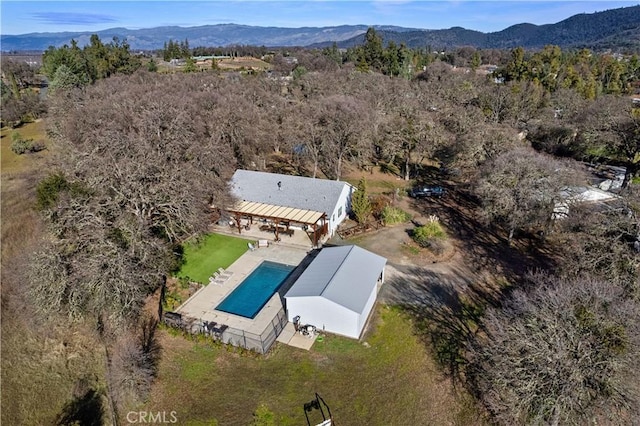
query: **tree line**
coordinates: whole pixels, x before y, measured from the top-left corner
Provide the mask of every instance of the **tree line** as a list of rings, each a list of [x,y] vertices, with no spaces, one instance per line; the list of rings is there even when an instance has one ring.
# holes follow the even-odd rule
[[[93,34],[90,39],[90,43],[81,49],[75,40],[71,40],[70,46],[66,45],[59,48],[49,47],[43,55],[42,73],[49,79],[50,90],[54,91],[60,88],[66,89],[76,87],[80,87],[115,74],[131,74],[141,67],[141,61],[136,56],[131,54],[129,45],[126,40],[121,41],[115,36],[111,42],[104,44],[97,35]]]

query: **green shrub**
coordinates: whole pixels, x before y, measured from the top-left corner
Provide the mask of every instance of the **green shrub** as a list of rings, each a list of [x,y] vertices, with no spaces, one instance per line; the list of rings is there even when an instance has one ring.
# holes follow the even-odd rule
[[[276,423],[275,418],[275,414],[264,404],[260,404],[253,414],[253,420],[252,425],[257,426],[275,426]]]
[[[178,278],[179,284],[181,289],[188,289],[192,280],[187,276],[183,276]]]
[[[39,209],[45,209],[53,206],[57,203],[58,197],[60,193],[69,189],[69,184],[65,177],[62,173],[58,173],[49,176],[37,184],[37,205]]]
[[[176,291],[172,291],[165,294],[165,297],[163,303],[163,309],[170,311],[172,311],[179,307],[182,304],[183,300],[182,296]]]
[[[12,139],[11,150],[18,155],[26,153],[37,152],[42,150],[46,147],[40,142],[36,142],[32,139],[25,139],[17,132],[13,132],[11,137]]]
[[[425,225],[417,227],[413,230],[412,236],[413,240],[417,243],[422,247],[429,247],[435,242],[442,239],[446,238],[446,233],[438,221],[431,221]]]
[[[387,206],[382,211],[381,217],[386,225],[390,225],[395,224],[407,222],[411,219],[411,215],[403,210],[397,207]]]
[[[53,207],[57,204],[59,195],[64,192],[68,193],[72,197],[87,197],[92,195],[91,191],[87,189],[84,185],[78,182],[69,182],[61,171],[57,173],[52,174],[38,183],[36,190],[37,194],[37,208],[41,210]]]

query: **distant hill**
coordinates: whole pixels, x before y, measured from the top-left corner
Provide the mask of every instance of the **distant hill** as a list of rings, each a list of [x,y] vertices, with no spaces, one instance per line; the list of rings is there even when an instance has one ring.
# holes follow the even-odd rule
[[[158,49],[171,39],[179,41],[188,39],[190,47],[207,46],[251,45],[258,46],[304,46],[324,42],[333,43],[352,38],[357,35],[365,33],[369,26],[364,25],[345,25],[330,27],[311,27],[293,28],[263,27],[233,24],[220,24],[192,27],[167,26],[135,30],[116,28],[92,32],[34,33],[19,35],[0,35],[0,41],[3,51],[20,50],[45,50],[50,46],[60,47],[65,44],[69,44],[71,39],[75,39],[81,47],[89,43],[91,34],[96,34],[104,41],[109,41],[115,36],[121,40],[126,38],[133,50],[145,50]],[[377,30],[401,33],[415,29],[392,26],[375,26]]]
[[[403,43],[413,48],[430,46],[437,49],[461,46],[473,46],[479,48],[512,48],[520,46],[527,48],[538,48],[551,44],[563,47],[626,48],[640,50],[640,5],[589,14],[578,14],[557,23],[538,26],[533,24],[525,23],[515,25],[498,32],[488,33],[473,31],[458,27],[444,30],[424,30],[403,32],[391,31],[380,31],[386,43],[392,40],[396,43]],[[365,37],[361,34],[349,39],[338,42],[338,46],[345,48],[363,43]],[[319,47],[327,44],[320,44]]]
[[[480,48],[510,48],[521,46],[528,48],[538,48],[548,44],[554,44],[562,47],[623,48],[640,50],[640,5],[589,14],[578,14],[555,24],[539,25],[524,23],[515,25],[498,32],[484,33],[458,27],[442,30],[424,30],[391,26],[374,26],[387,42],[391,40],[397,43],[404,43],[410,47],[449,48],[459,46],[474,46]],[[262,27],[232,24],[220,24],[194,27],[169,26],[135,30],[116,28],[95,32],[34,33],[21,35],[0,35],[0,41],[3,51],[18,50],[43,50],[52,45],[58,47],[75,39],[81,46],[88,43],[91,34],[96,33],[105,41],[111,40],[114,36],[128,41],[133,50],[159,49],[170,39],[182,41],[188,39],[191,47],[208,46],[250,45],[275,47],[298,46],[323,47],[336,42],[339,47],[350,47],[363,43],[367,25],[345,25],[329,27],[312,27],[294,28]]]

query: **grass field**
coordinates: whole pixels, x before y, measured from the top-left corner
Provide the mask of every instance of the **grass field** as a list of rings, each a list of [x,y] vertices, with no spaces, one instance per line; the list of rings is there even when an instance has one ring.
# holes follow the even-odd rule
[[[177,273],[177,277],[187,277],[192,280],[203,284],[207,284],[210,276],[221,267],[226,268],[246,252],[248,248],[247,244],[249,241],[244,239],[217,234],[208,234],[196,242],[186,244],[184,255],[185,262],[182,266],[181,270]]]
[[[33,158],[39,158],[47,154],[46,150],[36,154],[28,154],[18,155],[11,151],[11,147],[12,141],[11,137],[14,132],[19,133],[24,139],[33,139],[36,141],[46,141],[45,126],[45,122],[41,120],[33,123],[28,123],[18,128],[14,129],[4,127],[0,130],[1,148],[0,154],[2,174],[21,172],[32,167],[29,163],[33,162]]]
[[[163,356],[157,380],[153,387],[150,402],[141,409],[149,411],[175,411],[180,424],[250,425],[257,407],[264,405],[273,413],[276,425],[307,425],[302,405],[319,393],[330,408],[337,425],[397,425],[440,424],[458,425],[483,424],[469,394],[456,393],[449,380],[441,374],[419,338],[414,335],[410,319],[395,308],[378,307],[373,320],[373,333],[367,337],[365,345],[355,340],[329,335],[321,342],[316,342],[310,352],[277,344],[267,356],[243,355],[228,347],[202,342],[197,343],[162,331]],[[320,422],[316,411],[309,414],[313,425]]]

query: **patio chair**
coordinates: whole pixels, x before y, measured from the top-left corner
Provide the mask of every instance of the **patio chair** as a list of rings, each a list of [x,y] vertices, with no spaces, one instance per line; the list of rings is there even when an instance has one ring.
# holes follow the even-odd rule
[[[268,247],[269,245],[269,241],[265,239],[261,239],[259,240],[258,241],[258,247]]]
[[[248,247],[250,251],[253,251],[257,248],[254,246],[255,245],[249,242],[248,244],[247,242]]]

